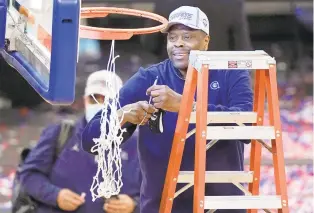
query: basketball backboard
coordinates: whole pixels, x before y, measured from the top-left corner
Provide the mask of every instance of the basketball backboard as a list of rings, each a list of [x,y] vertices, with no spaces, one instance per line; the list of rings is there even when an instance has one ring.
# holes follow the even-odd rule
[[[74,101],[75,93],[75,82],[79,35],[80,11],[80,0],[0,0],[0,53],[5,60],[18,71],[37,92],[48,102],[52,104],[70,104]]]

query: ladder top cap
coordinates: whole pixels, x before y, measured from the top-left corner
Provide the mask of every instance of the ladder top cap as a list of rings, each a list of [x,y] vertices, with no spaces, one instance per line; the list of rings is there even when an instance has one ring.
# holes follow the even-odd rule
[[[248,70],[269,69],[271,65],[276,65],[276,59],[270,56],[263,50],[249,51],[202,51],[194,50],[190,52],[189,62],[199,73],[202,69],[202,65],[208,65],[210,69],[221,69],[225,70],[225,69],[229,70],[240,69]]]
[[[207,56],[213,56],[217,57],[222,56],[228,57],[229,56],[269,56],[266,52],[262,50],[248,51],[208,51],[192,50],[190,53],[190,55],[198,56],[202,55]]]
[[[190,62],[194,63],[198,60],[205,62],[210,61],[224,60],[231,61],[237,61],[256,60],[266,60],[268,64],[276,64],[276,60],[265,52],[265,51],[261,50],[251,51],[204,51],[192,50],[189,57],[190,61]]]

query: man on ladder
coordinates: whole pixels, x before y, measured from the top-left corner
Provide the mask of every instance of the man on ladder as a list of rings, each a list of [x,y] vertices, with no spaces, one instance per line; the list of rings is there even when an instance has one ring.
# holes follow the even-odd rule
[[[141,190],[141,213],[158,213],[173,139],[177,122],[178,115],[189,62],[189,54],[191,50],[207,51],[210,39],[210,24],[206,15],[198,7],[182,6],[170,14],[168,27],[164,31],[167,35],[167,48],[169,59],[144,69],[142,68],[130,79],[126,83],[120,91],[121,115],[124,110],[124,119],[121,125],[135,126],[141,124],[139,131],[139,156],[143,179]],[[226,70],[211,70],[208,85],[209,89],[208,106],[208,111],[252,111],[253,95],[250,82],[249,71],[239,70],[230,72]],[[214,146],[207,152],[206,171],[242,171],[244,166],[244,141],[225,141]],[[100,136],[100,111],[88,124],[82,134],[82,144],[84,149],[89,152],[94,143],[92,139]],[[193,186],[173,200],[172,213],[193,213]],[[239,189],[231,184],[206,184],[206,195],[241,195],[242,193]],[[181,170],[194,171],[194,160],[195,138],[191,137],[185,141],[185,148],[181,166]],[[244,213],[246,210],[219,210],[218,213]],[[195,129],[195,125],[190,125],[189,130]],[[157,110],[157,115],[150,119]]]

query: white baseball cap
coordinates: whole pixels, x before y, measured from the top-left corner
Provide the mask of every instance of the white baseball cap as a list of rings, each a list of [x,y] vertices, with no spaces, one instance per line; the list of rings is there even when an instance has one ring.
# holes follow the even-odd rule
[[[113,72],[105,70],[101,70],[99,71],[93,72],[88,78],[86,83],[85,92],[84,96],[88,96],[93,94],[97,94],[105,96],[109,96],[111,98],[115,97],[115,96],[119,91],[122,87],[123,83],[121,78],[116,74]],[[113,89],[109,90],[108,84],[112,84]]]
[[[165,33],[167,33],[170,28],[174,25],[177,24],[181,24],[196,30],[201,30],[207,34],[208,36],[209,34],[209,22],[208,18],[205,13],[198,8],[199,7],[186,6],[182,6],[170,13],[167,27],[163,30],[160,32]]]

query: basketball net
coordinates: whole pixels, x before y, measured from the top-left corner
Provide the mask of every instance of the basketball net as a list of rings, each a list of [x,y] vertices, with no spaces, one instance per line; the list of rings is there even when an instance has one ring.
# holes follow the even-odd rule
[[[110,100],[109,96],[105,96],[105,99],[103,105],[100,122],[101,133],[99,138],[94,138],[93,140],[95,144],[92,148],[92,152],[97,154],[97,159],[98,167],[97,172],[93,179],[93,182],[90,189],[93,201],[101,197],[110,198],[111,196],[119,194],[121,188],[123,184],[122,182],[121,159],[121,152],[120,145],[123,139],[122,135],[125,130],[122,130],[120,124],[120,120],[117,113],[119,105],[119,93],[116,92],[116,85],[115,75],[110,75],[110,79],[106,80],[106,85],[111,94],[115,94],[114,98]],[[115,59],[120,56],[114,56],[114,46],[115,42],[113,39],[110,53],[107,70],[115,74]]]

